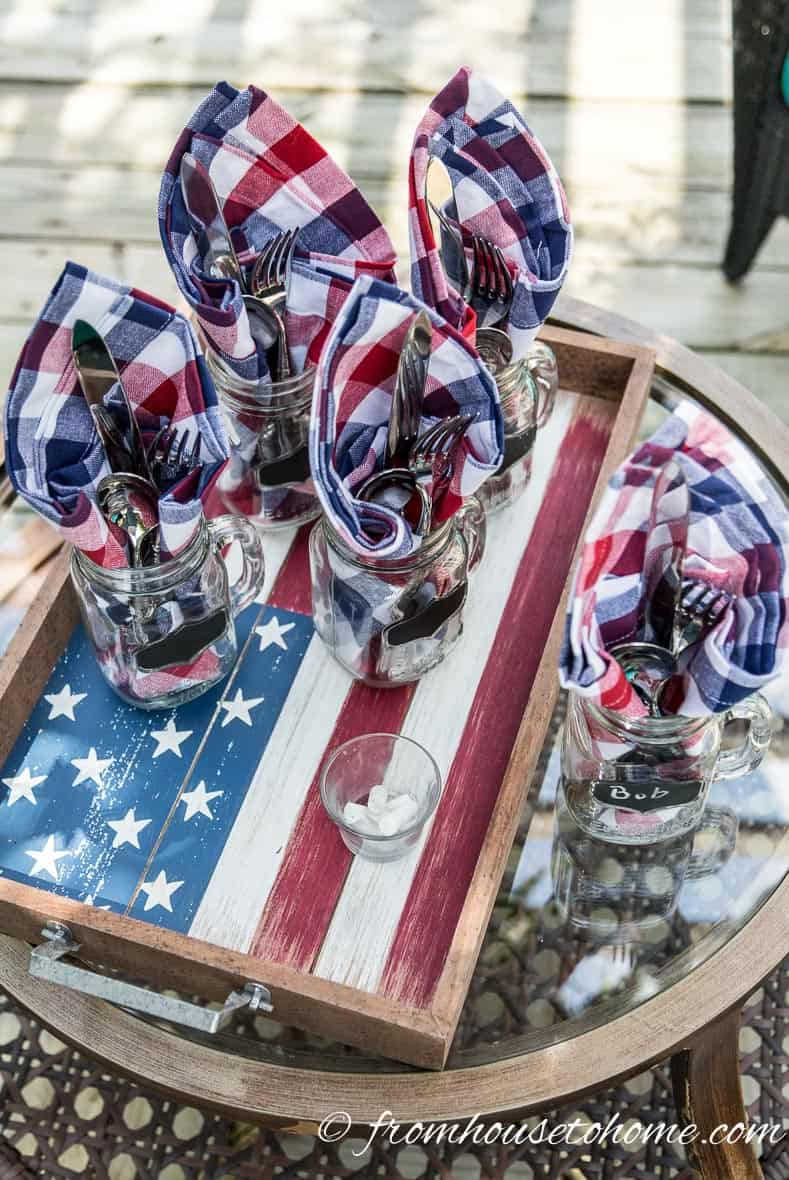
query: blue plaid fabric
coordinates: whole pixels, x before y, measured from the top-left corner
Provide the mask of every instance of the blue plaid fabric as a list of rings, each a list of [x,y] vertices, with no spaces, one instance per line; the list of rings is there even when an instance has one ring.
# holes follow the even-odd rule
[[[415,134],[409,179],[411,258],[411,280],[414,293],[459,328],[471,317],[461,293],[449,284],[436,245],[426,201],[427,170],[432,157],[444,163],[452,183],[453,195],[443,211],[458,225],[471,266],[471,237],[477,234],[500,246],[514,280],[513,301],[504,327],[512,338],[514,359],[524,356],[548,315],[566,277],[572,246],[572,232],[565,193],[551,160],[516,108],[486,79],[464,66],[434,98]],[[499,316],[500,310],[476,305],[478,327]]]
[[[690,518],[684,576],[730,594],[733,600],[703,641],[692,647],[660,701],[672,712],[695,716],[728,710],[779,674],[786,663],[789,646],[789,515],[784,501],[754,457],[719,421],[690,403],[684,403],[613,476],[586,536],[570,600],[561,669],[562,683],[606,707],[640,716],[646,711],[615,658],[607,654],[615,644],[633,638],[635,622],[643,613],[644,580],[642,576],[656,472],[672,458],[680,464],[690,491]]]

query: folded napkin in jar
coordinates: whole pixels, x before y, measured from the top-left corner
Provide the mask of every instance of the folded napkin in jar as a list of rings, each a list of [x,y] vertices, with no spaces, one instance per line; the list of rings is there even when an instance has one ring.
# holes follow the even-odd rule
[[[443,212],[459,226],[470,261],[472,235],[480,235],[501,248],[513,277],[513,298],[507,322],[498,325],[511,335],[514,360],[525,356],[547,317],[566,277],[572,246],[572,233],[565,193],[549,157],[518,111],[488,80],[463,66],[431,103],[414,136],[409,176],[410,229],[412,289],[420,298],[460,330],[474,318],[462,295],[448,281],[435,240],[426,198],[428,166],[434,156],[445,165],[454,193]],[[494,321],[501,310],[482,314],[477,307],[477,327]]]
[[[636,620],[644,616],[644,564],[655,480],[668,461],[675,458],[684,473],[691,498],[684,577],[727,591],[733,598],[707,635],[680,660],[680,674],[671,681],[670,711],[693,717],[726,711],[780,673],[789,647],[789,516],[783,501],[756,460],[722,423],[690,403],[684,403],[614,474],[586,535],[570,600],[560,674],[563,685],[605,707],[636,717],[648,712],[615,658],[608,653],[616,644],[634,638]]]
[[[392,281],[395,254],[386,230],[352,181],[310,134],[267,94],[252,85],[241,92],[221,81],[198,107],[174,147],[163,174],[159,198],[159,226],[164,249],[179,286],[196,315],[209,344],[241,379],[268,382],[270,375],[264,349],[256,347],[239,286],[235,280],[210,278],[198,246],[201,226],[191,223],[179,178],[182,156],[188,151],[207,172],[216,191],[241,264],[250,268],[263,248],[279,231],[298,228],[297,244],[290,271],[285,322],[291,357],[296,373],[316,360],[330,327],[358,274],[367,273]]]
[[[356,282],[327,339],[318,364],[310,430],[310,462],[315,486],[329,521],[352,548],[363,555],[391,558],[404,557],[419,548],[420,540],[400,514],[384,505],[359,501],[354,494],[368,477],[382,469],[399,357],[409,326],[423,306],[402,288],[362,275]],[[456,451],[454,471],[447,493],[434,505],[436,522],[446,521],[499,465],[502,459],[503,428],[496,384],[468,341],[436,314],[428,311],[432,324],[432,343],[422,411],[420,434],[440,420],[460,414],[473,416]]]
[[[158,501],[161,560],[177,555],[189,542],[200,522],[203,498],[229,453],[213,384],[186,318],[153,297],[69,262],[61,273],[23,347],[5,404],[6,460],[10,478],[20,495],[95,563],[112,569],[129,564],[122,533],[104,519],[97,502],[97,485],[111,470],[79,381],[72,354],[72,333],[76,320],[85,320],[100,333],[116,362],[138,424],[148,445],[161,427],[171,423],[179,437],[201,438],[200,467],[166,489]],[[119,400],[117,386],[104,397],[109,408]]]

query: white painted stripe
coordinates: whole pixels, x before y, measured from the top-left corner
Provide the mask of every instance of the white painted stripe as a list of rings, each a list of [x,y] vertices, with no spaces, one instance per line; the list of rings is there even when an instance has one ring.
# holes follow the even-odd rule
[[[287,850],[288,842],[316,772],[322,760],[352,681],[348,673],[334,660],[316,633],[312,638],[272,734],[260,760],[240,810],[190,928],[190,935],[218,945],[247,952],[255,935],[260,917]]]
[[[294,527],[266,533],[263,540],[265,567],[264,585],[254,600],[260,606],[266,604],[277,576],[293,544],[299,528]],[[218,872],[227,853],[226,846],[191,925],[190,934],[223,945],[232,945],[217,936],[217,929],[221,932],[221,924],[212,918],[212,907],[217,908],[220,902],[216,901]],[[227,556],[228,569],[230,581],[234,583],[241,574],[242,566],[241,550],[237,542],[233,542]],[[240,815],[228,839],[232,840]]]
[[[524,495],[511,507],[493,515],[488,522],[488,551],[469,588],[463,637],[455,651],[444,663],[429,673],[417,689],[401,733],[423,744],[436,760],[444,781],[453,761],[509,595],[548,484],[549,478],[579,399],[573,394],[560,392],[553,415],[540,434],[534,457],[532,478]],[[374,992],[386,963],[389,949],[409,894],[419,859],[428,834],[425,830],[421,843],[401,861],[379,865],[356,857],[349,872],[315,968],[315,975]]]

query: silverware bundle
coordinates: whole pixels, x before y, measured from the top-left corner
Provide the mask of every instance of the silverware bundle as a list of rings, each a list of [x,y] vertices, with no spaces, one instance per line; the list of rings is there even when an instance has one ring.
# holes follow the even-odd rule
[[[130,566],[137,567],[156,565],[160,559],[159,543],[158,502],[161,493],[200,465],[201,440],[198,434],[191,443],[185,432],[180,435],[169,423],[161,428],[147,448],[114,359],[100,333],[84,320],[77,320],[72,331],[72,353],[79,381],[112,472],[100,481],[97,488],[99,507],[106,520],[126,534]],[[105,405],[105,396],[117,386],[118,402],[111,407]]]
[[[661,717],[671,713],[660,706],[664,692],[671,679],[680,672],[695,648],[717,624],[733,601],[733,596],[728,591],[684,575],[684,567],[687,548],[690,508],[688,485],[678,461],[670,460],[661,470],[655,482],[642,577],[642,616],[635,639],[615,646],[611,652],[622,666],[632,686],[653,717]],[[666,529],[671,539],[666,542]]]
[[[368,478],[357,491],[358,498],[364,501],[380,503],[397,511],[411,526],[416,535],[423,536],[430,532],[435,522],[435,509],[451,483],[458,446],[474,416],[458,415],[441,420],[420,435],[419,431],[431,348],[432,330],[429,317],[425,311],[420,311],[410,325],[400,356],[390,414],[383,470]]]
[[[444,269],[450,280],[458,282],[462,299],[484,316],[484,325],[477,330],[476,344],[482,358],[494,374],[511,362],[512,356],[512,345],[508,335],[498,326],[507,320],[513,300],[513,279],[501,248],[481,235],[470,234],[468,247],[471,253],[471,267],[467,259],[466,246],[459,224],[450,219],[440,207],[429,200],[429,206],[443,229],[445,242],[452,242],[454,256],[449,259],[443,246],[440,252]]]
[[[198,246],[208,272],[212,277],[235,280],[239,285],[247,312],[252,336],[267,358],[273,382],[287,380],[292,374],[284,316],[289,273],[298,233],[296,229],[282,231],[269,241],[258,256],[248,277],[236,253],[217,192],[207,172],[190,153],[185,153],[181,162],[180,179],[187,210],[194,223],[202,226]]]

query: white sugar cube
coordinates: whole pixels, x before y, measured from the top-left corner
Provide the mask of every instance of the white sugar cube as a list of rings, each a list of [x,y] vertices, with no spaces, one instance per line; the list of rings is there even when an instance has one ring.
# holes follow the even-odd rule
[[[411,795],[404,793],[390,797],[385,812],[378,817],[381,833],[388,836],[394,835],[410,826],[418,813],[418,803]]]
[[[354,825],[365,819],[367,812],[367,808],[363,805],[352,802],[345,803],[343,815],[346,822],[352,825]]]
[[[368,810],[375,815],[381,813],[386,809],[389,798],[387,788],[383,785],[376,785],[371,788],[368,798]]]
[[[353,829],[358,833],[364,835],[381,835],[381,829],[375,817],[370,814],[369,810],[365,809],[363,817],[353,823]]]
[[[380,833],[385,836],[393,836],[399,832],[401,827],[400,815],[396,812],[387,812],[380,817],[379,824]]]
[[[418,813],[419,806],[415,798],[411,795],[407,793],[402,793],[390,797],[388,804],[387,810],[394,810],[402,814],[412,817]]]

